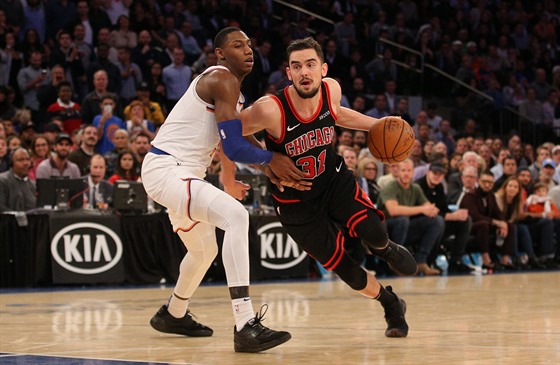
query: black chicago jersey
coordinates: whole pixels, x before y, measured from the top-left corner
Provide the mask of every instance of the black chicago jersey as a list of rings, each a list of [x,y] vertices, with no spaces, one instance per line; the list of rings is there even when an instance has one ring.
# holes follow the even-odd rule
[[[332,144],[335,134],[335,123],[336,119],[331,108],[328,84],[323,81],[321,91],[321,99],[316,112],[311,118],[304,120],[297,112],[290,98],[287,87],[271,98],[277,102],[281,110],[282,116],[282,134],[278,139],[266,134],[265,142],[268,150],[285,154],[293,160],[296,166],[304,172],[304,179],[313,183],[310,191],[301,191],[291,188],[285,188],[285,192],[280,192],[276,186],[272,183],[272,194],[277,201],[283,203],[295,203],[310,200],[322,194],[328,187],[334,174],[340,172],[342,168],[346,169],[342,157],[335,153]]]

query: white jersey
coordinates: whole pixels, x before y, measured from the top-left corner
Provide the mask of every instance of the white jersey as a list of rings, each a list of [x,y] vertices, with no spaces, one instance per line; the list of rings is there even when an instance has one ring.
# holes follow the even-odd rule
[[[217,69],[229,70],[223,66],[213,66],[206,70],[192,81],[188,89],[172,110],[161,127],[151,144],[157,148],[173,156],[183,166],[189,167],[198,177],[204,177],[207,169],[211,162],[220,140],[214,112],[215,106],[202,100],[196,92],[196,87],[202,75]],[[242,109],[244,102],[244,96],[240,94],[237,107],[238,111]]]

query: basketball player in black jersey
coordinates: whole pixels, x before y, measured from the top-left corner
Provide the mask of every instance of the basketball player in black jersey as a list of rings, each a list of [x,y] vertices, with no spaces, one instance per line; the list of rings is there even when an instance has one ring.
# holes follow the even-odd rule
[[[344,229],[361,238],[370,251],[387,262],[396,271],[404,275],[414,275],[418,269],[415,260],[405,248],[389,240],[383,223],[384,217],[374,206],[367,195],[359,188],[353,175],[345,165],[342,157],[336,154],[332,147],[335,124],[345,128],[367,131],[378,120],[341,106],[341,87],[334,79],[326,78],[327,68],[320,45],[311,38],[294,40],[287,48],[288,67],[287,76],[293,83],[275,96],[265,96],[241,113],[244,135],[249,135],[262,130],[266,132],[266,146],[271,151],[283,153],[291,157],[294,162],[304,173],[304,180],[291,188],[286,188],[281,191],[273,184],[272,193],[275,207],[280,221],[287,232],[308,254],[317,260],[328,270],[332,270],[353,289],[368,297],[377,299],[383,306],[388,327],[385,333],[386,337],[407,337],[408,327],[405,319],[406,303],[394,294],[391,287],[384,288],[371,273],[367,272],[348,256],[344,248]],[[300,186],[310,182],[313,184],[304,189]]]

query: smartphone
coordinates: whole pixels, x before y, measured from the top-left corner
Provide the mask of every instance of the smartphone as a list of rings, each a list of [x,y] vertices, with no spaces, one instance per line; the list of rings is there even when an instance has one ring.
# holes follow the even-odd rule
[[[113,109],[111,105],[104,105],[103,107],[103,111],[106,113],[108,113],[112,112]]]
[[[44,76],[45,75],[48,73],[47,69],[42,69],[41,72]]]

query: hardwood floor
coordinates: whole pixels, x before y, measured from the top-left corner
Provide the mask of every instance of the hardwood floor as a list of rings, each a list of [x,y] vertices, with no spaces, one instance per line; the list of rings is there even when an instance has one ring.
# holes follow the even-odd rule
[[[382,285],[392,285],[396,293],[408,302],[407,319],[410,329],[408,338],[386,338],[382,307],[377,302],[358,295],[338,279],[309,282],[254,283],[251,290],[255,311],[264,303],[270,305],[263,323],[271,328],[289,330],[294,338],[283,345],[260,354],[240,354],[233,351],[233,319],[227,288],[223,286],[203,286],[197,291],[190,308],[200,321],[214,329],[214,336],[207,338],[189,338],[158,333],[150,327],[149,320],[171,293],[171,288],[146,288],[89,290],[53,290],[2,292],[0,297],[0,364],[229,364],[392,364],[560,364],[560,272],[551,272],[469,276],[399,278],[381,279]]]

